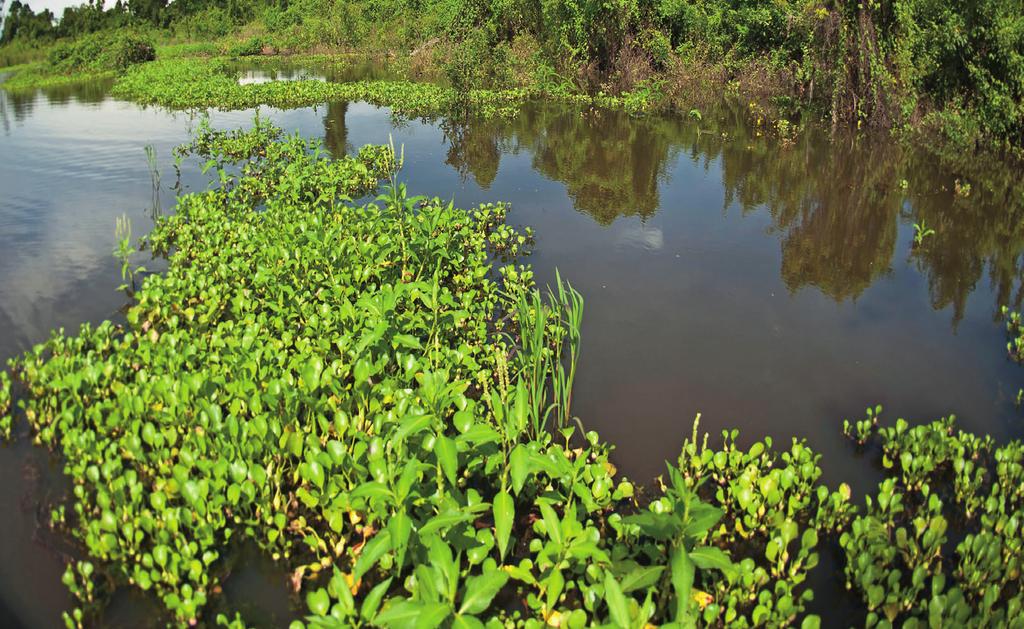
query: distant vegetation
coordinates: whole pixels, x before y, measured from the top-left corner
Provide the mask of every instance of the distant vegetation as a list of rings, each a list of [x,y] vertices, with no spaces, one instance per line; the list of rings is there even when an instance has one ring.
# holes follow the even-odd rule
[[[646,89],[677,96],[714,86],[716,91],[728,86],[790,108],[812,108],[836,125],[883,129],[937,129],[959,144],[1003,148],[1024,146],[1024,16],[1018,0],[985,0],[953,5],[932,0],[869,2],[809,0],[622,0],[614,3],[595,0],[387,0],[383,2],[326,0],[175,0],[128,0],[106,8],[94,2],[66,9],[61,16],[35,12],[18,0],[13,0],[0,37],[0,64],[8,65],[39,57],[52,42],[103,30],[131,28],[148,32],[158,41],[219,42],[216,51],[237,56],[276,52],[359,50],[365,52],[398,52],[413,71],[444,75],[453,86],[498,87],[542,86],[547,91],[619,92]]]

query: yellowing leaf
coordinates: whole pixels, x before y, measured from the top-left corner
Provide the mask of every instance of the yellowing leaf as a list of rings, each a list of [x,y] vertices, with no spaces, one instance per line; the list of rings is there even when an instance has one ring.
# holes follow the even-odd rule
[[[691,597],[701,610],[702,610],[714,600],[710,594],[699,590],[694,589],[691,593]]]

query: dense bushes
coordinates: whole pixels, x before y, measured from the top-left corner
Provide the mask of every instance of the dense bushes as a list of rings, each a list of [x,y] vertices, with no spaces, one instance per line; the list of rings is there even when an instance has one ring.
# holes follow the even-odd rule
[[[263,0],[215,0],[196,2],[157,2],[103,9],[90,4],[66,13],[54,27],[50,13],[36,14],[16,0],[1,37],[3,42],[38,41],[134,24],[163,27],[185,39],[230,39],[247,23],[244,38],[224,45],[234,54],[253,53],[253,36],[274,50],[351,49],[382,52],[417,51],[415,64],[431,66],[434,75],[446,75],[455,86],[511,86],[526,81],[576,90],[618,92],[635,89],[671,68],[679,96],[684,100],[687,76],[712,76],[723,83],[754,76],[766,92],[815,109],[836,125],[882,129],[935,128],[962,145],[981,143],[997,148],[1024,147],[1024,13],[1019,0],[977,0],[953,4],[932,0],[773,0],[387,0],[383,2],[327,0],[268,1]],[[517,56],[516,42],[526,41],[540,53]]]
[[[849,0],[832,3],[802,0],[765,3],[742,0],[660,0],[656,9],[679,51],[736,67],[748,60],[766,59],[792,81],[793,90],[809,102],[819,103],[834,121],[883,128],[899,127],[929,115],[949,133],[968,139],[982,135],[997,143],[1020,144],[1024,139],[1024,15],[1017,0],[983,0],[955,5],[929,0],[860,3]]]
[[[64,73],[83,71],[122,71],[135,64],[153,60],[155,56],[155,48],[150,41],[132,33],[99,32],[72,41],[59,43],[49,51],[48,62],[53,70]]]

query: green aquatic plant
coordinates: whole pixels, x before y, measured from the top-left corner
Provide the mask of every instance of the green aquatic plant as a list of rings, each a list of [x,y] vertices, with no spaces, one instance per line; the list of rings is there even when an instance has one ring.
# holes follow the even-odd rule
[[[144,149],[146,156],[151,182],[151,199],[150,216],[154,221],[161,211],[160,198],[160,192],[161,178],[156,156],[155,148],[151,145],[146,145]]]
[[[860,595],[868,612],[866,626],[1020,626],[1020,609],[1024,602],[1021,519],[1024,514],[1024,446],[1018,440],[998,447],[990,437],[978,437],[955,428],[953,417],[913,427],[900,418],[893,427],[875,427],[871,438],[879,449],[887,475],[875,497],[867,497],[865,513],[855,518],[839,540],[846,556],[847,587]]]
[[[1001,313],[1006,322],[1006,328],[1010,339],[1007,343],[1007,351],[1010,358],[1019,363],[1024,363],[1024,319],[1019,312],[1012,311],[1004,305],[1001,309]]]
[[[145,272],[145,267],[131,268],[131,256],[137,252],[132,243],[132,231],[131,220],[124,214],[116,219],[115,230],[116,247],[112,253],[121,263],[121,278],[124,283],[118,290],[135,291],[135,274]]]
[[[10,377],[7,371],[0,371],[0,438],[9,439],[11,435],[12,423],[11,405],[12,401],[11,384]]]
[[[864,446],[870,438],[878,424],[879,418],[882,411],[882,405],[876,405],[874,408],[868,407],[865,412],[867,419],[859,420],[852,424],[849,420],[843,420],[843,434],[856,442],[858,446]]]
[[[927,222],[923,220],[919,223],[913,223],[914,231],[914,246],[921,246],[927,238],[935,235],[935,230],[927,227]]]
[[[15,382],[0,374],[0,430],[9,435],[13,412],[23,415],[36,441],[59,454],[73,486],[67,501],[53,507],[51,521],[81,544],[82,560],[70,563],[63,579],[77,606],[63,616],[71,628],[93,624],[116,588],[136,588],[160,599],[171,625],[215,622],[243,627],[239,614],[208,617],[227,558],[239,542],[250,541],[286,569],[309,614],[295,627],[402,626],[819,626],[808,580],[826,543],[844,552],[840,567],[872,623],[1011,624],[1021,608],[1020,534],[1024,450],[1018,441],[1004,446],[955,430],[951,419],[919,426],[880,427],[878,406],[845,432],[877,455],[887,478],[859,515],[845,483],[832,490],[821,482],[820,456],[798,439],[780,448],[768,437],[741,448],[737,431],[725,431],[715,447],[696,421],[678,459],[652,489],[639,491],[610,463],[611,448],[572,415],[572,386],[580,353],[583,298],[556,272],[554,285],[542,292],[522,259],[533,239],[506,225],[508,206],[487,204],[467,211],[436,199],[410,196],[400,178],[404,155],[393,146],[366,146],[356,155],[332,160],[318,143],[286,135],[258,115],[249,130],[221,132],[202,119],[191,142],[175,150],[176,159],[198,161],[212,177],[209,190],[180,196],[174,214],[158,217],[144,247],[167,260],[167,273],[148,275],[131,297],[123,324],[84,325],[74,336],[58,333],[11,363]],[[123,224],[121,249],[131,255],[130,229]]]
[[[727,570],[726,555],[690,543],[623,528],[622,536],[601,533],[634,495],[632,484],[616,477],[597,434],[528,428],[531,400],[517,368],[520,319],[541,314],[535,348],[548,364],[533,393],[571,386],[583,301],[561,280],[543,299],[527,266],[493,266],[503,255],[514,260],[528,240],[503,225],[507,207],[489,204],[467,212],[436,200],[408,196],[396,177],[401,160],[390,147],[365,147],[356,157],[329,160],[317,144],[282,135],[258,118],[251,131],[214,132],[203,122],[193,141],[181,150],[217,167],[213,188],[179,197],[175,214],[160,217],[145,242],[151,252],[169,257],[166,274],[147,276],[134,294],[123,325],[83,326],[75,337],[58,334],[12,363],[23,393],[17,403],[39,442],[62,454],[73,497],[67,505],[53,510],[53,525],[71,532],[90,560],[70,567],[65,580],[78,606],[67,612],[68,625],[87,625],[115,587],[131,586],[158,596],[175,625],[198,621],[216,587],[221,563],[234,540],[250,539],[292,573],[292,583],[305,596],[309,625],[400,625],[413,615],[428,627],[447,622],[475,627],[481,620],[520,618],[504,600],[525,600],[528,617],[563,618],[570,624],[659,621],[677,614],[676,590],[663,589],[657,576],[671,573],[666,559],[650,549],[662,543],[691,544],[696,568]],[[384,178],[393,182],[372,204],[352,205],[350,198],[367,194]],[[686,525],[701,509],[690,498],[679,522],[693,534],[714,523]],[[568,414],[569,391],[551,394]]]
[[[844,531],[853,513],[849,487],[843,484],[834,492],[818,482],[821,475],[820,458],[802,441],[793,440],[788,450],[775,450],[771,437],[756,442],[746,450],[736,445],[738,431],[723,431],[721,448],[708,447],[709,436],[698,434],[699,414],[691,438],[685,442],[677,465],[684,485],[711,506],[722,511],[722,524],[708,530],[701,542],[730,550],[735,570],[727,572],[724,579],[711,583],[711,603],[704,609],[703,620],[710,624],[720,623],[729,626],[787,626],[806,615],[806,607],[814,595],[807,585],[808,573],[818,565],[817,548],[821,537]]]
[[[1006,322],[1006,327],[1008,335],[1010,339],[1007,343],[1007,349],[1008,355],[1011,359],[1020,364],[1024,364],[1024,322],[1020,313],[1009,309],[1005,306],[1001,306],[1001,313]],[[1024,403],[1024,386],[1018,390],[1015,402],[1018,407]]]

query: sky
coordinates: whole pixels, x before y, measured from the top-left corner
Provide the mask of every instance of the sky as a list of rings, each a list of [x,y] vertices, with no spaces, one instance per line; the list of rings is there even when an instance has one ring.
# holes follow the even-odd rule
[[[64,8],[70,6],[76,6],[82,4],[85,0],[21,0],[23,4],[27,4],[37,13],[44,9],[50,9],[54,14],[58,16],[62,14]],[[4,10],[5,15],[12,0],[3,0]]]

